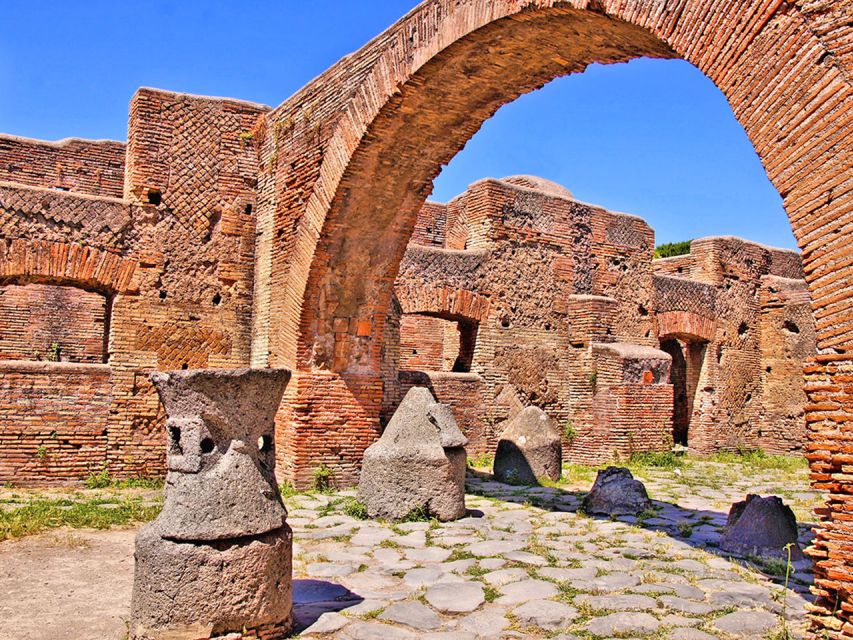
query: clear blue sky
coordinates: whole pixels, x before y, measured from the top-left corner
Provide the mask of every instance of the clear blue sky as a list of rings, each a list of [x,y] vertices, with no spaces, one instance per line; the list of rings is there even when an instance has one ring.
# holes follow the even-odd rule
[[[3,35],[0,39],[0,132],[46,139],[69,137],[126,139],[127,103],[139,85],[191,93],[234,97],[276,105],[344,55],[358,48],[414,6],[414,0],[208,0],[77,0],[4,0]],[[721,93],[698,71],[685,62],[637,60],[628,64],[590,67],[585,73],[561,79],[502,108],[437,178],[433,199],[448,200],[476,179],[524,173],[540,175],[566,185],[579,199],[645,217],[655,229],[659,243],[715,234],[737,235],[776,246],[795,247],[780,199]]]

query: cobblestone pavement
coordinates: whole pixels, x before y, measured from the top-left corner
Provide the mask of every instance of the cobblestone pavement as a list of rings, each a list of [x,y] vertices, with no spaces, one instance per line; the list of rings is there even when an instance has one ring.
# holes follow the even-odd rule
[[[359,520],[348,515],[354,493],[294,497],[289,501],[295,537],[295,612],[304,637],[330,637],[355,640],[409,638],[581,638],[642,637],[700,640],[712,638],[781,638],[786,628],[791,637],[801,637],[805,629],[804,611],[811,575],[807,561],[797,565],[787,588],[764,575],[784,570],[784,563],[758,565],[718,556],[715,549],[727,512],[713,509],[722,499],[742,500],[746,491],[771,488],[742,477],[722,491],[689,481],[694,472],[713,484],[714,466],[691,467],[685,471],[651,474],[645,479],[653,497],[680,490],[679,505],[655,500],[653,512],[617,521],[590,518],[576,512],[584,493],[561,487],[519,488],[476,477],[469,478],[468,517],[452,523],[411,522],[394,525]],[[801,502],[812,503],[816,497],[802,485]],[[803,526],[802,544],[809,542],[808,528]]]
[[[786,591],[783,579],[768,576],[785,572],[785,563],[758,563],[724,557],[716,548],[729,504],[750,492],[782,495],[794,508],[802,524],[801,545],[806,546],[811,534],[806,520],[820,496],[808,490],[805,467],[790,472],[693,461],[682,469],[635,469],[655,500],[653,509],[640,518],[594,519],[576,512],[595,471],[567,467],[568,480],[555,487],[516,487],[493,482],[489,475],[473,473],[468,479],[467,518],[454,522],[418,521],[395,524],[359,519],[353,491],[293,495],[286,498],[294,531],[294,600],[298,629],[304,638],[376,639],[573,638],[670,638],[676,640],[747,638],[782,639],[784,628],[796,639],[805,631],[804,609],[812,576],[807,561],[796,566]],[[132,531],[60,532],[0,543],[0,632],[15,629],[17,638],[36,639],[49,625],[52,638],[123,639],[132,577]],[[42,608],[35,624],[31,603],[53,603]],[[105,588],[116,596],[108,601],[102,597]],[[108,575],[95,569],[109,566]]]

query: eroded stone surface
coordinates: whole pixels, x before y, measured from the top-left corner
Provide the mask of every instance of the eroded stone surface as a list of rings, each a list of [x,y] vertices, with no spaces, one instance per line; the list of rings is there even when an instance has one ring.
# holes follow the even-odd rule
[[[291,626],[292,582],[292,533],[286,522],[287,512],[275,483],[274,417],[291,372],[285,370],[214,370],[155,373],[151,376],[166,409],[168,438],[167,473],[163,508],[156,520],[141,529],[136,539],[134,582],[131,606],[130,636],[137,640],[155,640],[225,634],[243,630],[269,630],[268,636],[284,634]],[[341,576],[356,570],[351,564],[320,562],[314,568],[317,573],[329,576]]]
[[[538,407],[532,406],[526,408],[509,420],[501,434],[494,460],[494,474],[497,480],[514,484],[535,485],[541,477],[554,481],[561,477],[562,454],[562,445],[560,435],[552,420]]]
[[[371,517],[400,519],[413,512],[422,511],[444,522],[465,516],[464,486],[466,464],[465,439],[448,409],[437,404],[428,389],[414,386],[407,394],[387,426],[381,438],[365,451],[359,486],[359,497],[364,502]]]
[[[608,467],[598,473],[595,483],[583,502],[583,508],[587,513],[612,516],[627,515],[636,515],[648,509],[651,505],[646,489],[640,481],[636,480],[628,469],[616,467]]]
[[[786,545],[790,545],[792,559],[802,559],[802,553],[797,544],[798,535],[796,519],[792,510],[777,496],[762,497],[751,493],[745,500],[732,505],[720,545],[724,550],[743,555],[787,558]]]

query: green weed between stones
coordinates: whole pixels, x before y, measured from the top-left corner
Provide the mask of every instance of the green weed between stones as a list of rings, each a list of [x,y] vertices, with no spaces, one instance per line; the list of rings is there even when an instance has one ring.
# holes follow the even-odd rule
[[[368,514],[366,505],[354,498],[348,498],[344,500],[341,509],[343,513],[353,518],[360,520],[364,520],[368,519]]]
[[[633,454],[628,460],[626,464],[627,468],[638,468],[640,469],[650,467],[668,469],[672,469],[684,467],[686,463],[684,457],[671,451],[663,452],[646,452]]]
[[[324,493],[332,492],[334,488],[333,483],[334,477],[332,469],[331,469],[325,465],[321,465],[312,471],[312,482],[314,490]]]
[[[100,472],[95,474],[90,474],[84,481],[84,486],[88,489],[101,489],[105,488],[128,489],[162,489],[164,480],[156,478],[141,478],[143,477],[121,479],[113,478],[107,467]]]
[[[500,595],[499,591],[490,585],[484,585],[483,588],[485,601],[490,603],[495,601]]]
[[[493,455],[486,452],[475,457],[469,457],[467,463],[470,468],[480,469],[485,468],[491,469],[493,465],[494,459]]]

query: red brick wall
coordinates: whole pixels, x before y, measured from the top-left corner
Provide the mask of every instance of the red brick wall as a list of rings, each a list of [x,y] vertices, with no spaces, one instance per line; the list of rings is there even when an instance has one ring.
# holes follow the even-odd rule
[[[418,216],[410,243],[427,246],[442,247],[446,244],[446,230],[448,210],[447,205],[435,202],[426,202]]]
[[[357,484],[363,451],[377,439],[380,433],[379,418],[383,393],[383,383],[381,377],[370,375],[349,375],[342,377],[329,372],[318,371],[313,373],[297,372],[289,384],[276,421],[277,457],[276,474],[301,486],[311,486],[314,470],[324,466],[334,470],[333,482],[339,487],[348,487]]]
[[[815,562],[815,585],[812,592],[819,598],[812,609],[816,625],[835,630],[827,635],[831,639],[853,637],[853,624],[847,621],[853,618],[853,602],[850,598],[849,586],[853,580],[850,567],[853,548],[849,526],[853,518],[853,495],[850,491],[850,463],[853,452],[850,442],[850,431],[853,424],[853,410],[850,405],[853,394],[853,360],[843,354],[824,354],[816,357],[814,362],[805,367],[805,388],[809,401],[805,408],[809,440],[806,456],[811,464],[811,478],[815,489],[824,492],[827,498],[824,506],[817,511],[822,525],[816,529],[816,537],[808,553]]]
[[[759,371],[762,387],[762,430],[759,441],[762,448],[773,453],[785,453],[802,450],[806,436],[805,408],[807,399],[803,383],[803,368],[815,355],[815,331],[808,290],[804,281],[765,275],[761,280],[760,298],[761,312],[759,323],[761,350],[761,363]]]
[[[712,237],[692,240],[690,254],[656,261],[654,316],[657,335],[662,340],[676,338],[686,344],[708,343],[703,351],[689,352],[690,370],[699,377],[689,381],[688,400],[692,408],[689,419],[688,445],[697,452],[709,453],[722,449],[760,448],[773,452],[801,451],[805,438],[801,373],[803,364],[817,352],[814,325],[800,259],[796,252],[771,248],[733,237]],[[785,329],[785,320],[792,320],[803,329],[795,334]],[[683,272],[672,275],[675,263],[687,265]]]
[[[493,429],[510,415],[504,400],[508,393],[523,405],[540,405],[561,427],[570,424],[577,431],[593,429],[590,343],[623,340],[652,346],[651,281],[650,261],[654,235],[646,223],[637,218],[577,202],[551,184],[548,191],[534,190],[526,183],[489,179],[476,182],[447,206],[449,220],[465,220],[469,250],[427,248],[413,242],[409,246],[394,287],[403,311],[451,314],[461,300],[478,301],[468,306],[468,314],[477,310],[478,324],[473,346],[471,370],[482,378],[480,418]],[[403,316],[399,339],[400,347],[399,368],[438,369],[440,331],[426,322],[414,337],[412,322]],[[421,361],[408,361],[416,339],[433,348]],[[395,368],[383,362],[386,387],[397,386]],[[382,415],[391,416],[396,396],[387,392]],[[605,442],[599,437],[589,444],[610,455]],[[446,357],[452,345],[446,330],[443,352]],[[575,447],[566,442],[566,457],[574,460]],[[498,435],[491,432],[477,442],[487,442]],[[432,219],[432,206],[423,215]],[[452,347],[459,349],[458,333]],[[386,347],[386,362],[393,355]]]
[[[625,459],[637,452],[666,450],[672,446],[671,412],[672,408],[672,385],[660,385],[627,384],[614,386],[603,384],[596,391],[593,402],[594,428],[582,432],[574,439],[572,461],[590,464],[602,464],[614,459]]]
[[[64,362],[105,363],[106,327],[108,318],[107,299],[103,295],[72,287],[33,284],[25,286],[9,285],[0,287],[0,360],[46,360],[58,357]]]
[[[400,368],[406,370],[426,370],[441,371],[445,369],[444,362],[444,345],[445,325],[453,325],[457,324],[438,318],[412,314],[404,314],[401,319],[400,332]]]
[[[110,368],[104,365],[61,363],[0,361],[0,482],[29,485],[65,484],[85,479],[88,475],[102,471],[107,463],[108,434],[112,396]]]
[[[122,142],[69,139],[56,142],[49,142],[5,135],[0,134],[0,180],[25,185],[57,189],[98,196],[121,197],[123,190],[125,154],[125,146]]]
[[[257,151],[250,131],[267,108],[244,102],[196,97],[143,89],[133,97],[130,119],[126,190],[128,201],[5,184],[0,186],[0,276],[0,284],[69,285],[93,290],[113,298],[108,335],[113,389],[109,419],[107,459],[114,475],[163,474],[162,409],[146,374],[155,369],[246,366],[250,363],[254,270]],[[159,204],[149,204],[149,191],[159,190]]]

